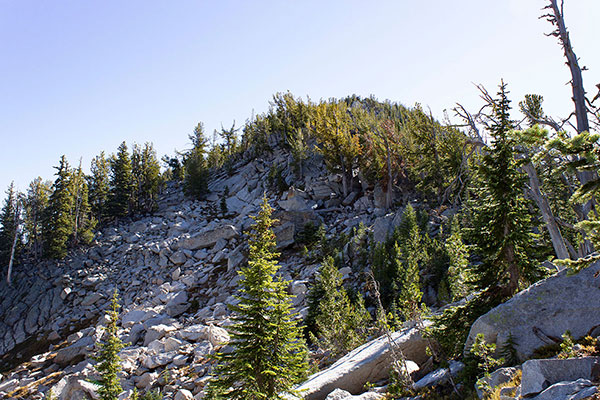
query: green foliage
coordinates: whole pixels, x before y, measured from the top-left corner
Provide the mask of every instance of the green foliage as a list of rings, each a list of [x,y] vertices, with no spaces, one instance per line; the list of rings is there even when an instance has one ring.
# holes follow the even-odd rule
[[[134,184],[131,161],[126,143],[122,142],[118,149],[117,154],[111,158],[110,162],[111,176],[111,192],[108,207],[108,214],[113,217],[124,217],[130,214],[132,204],[134,189]]]
[[[193,135],[189,135],[192,142],[193,148],[188,152],[184,156],[185,175],[184,180],[184,191],[187,195],[197,199],[202,199],[208,191],[208,166],[206,162],[206,149],[208,141],[205,135],[203,123],[199,122],[195,128]]]
[[[101,400],[117,400],[122,390],[118,374],[121,369],[119,353],[124,347],[117,333],[117,326],[119,303],[118,294],[115,288],[111,302],[111,309],[107,313],[109,321],[101,341],[97,345],[99,349],[94,359],[99,362],[96,367],[101,376],[100,383],[100,388],[98,392]]]
[[[492,343],[485,343],[484,333],[478,333],[472,346],[470,352],[477,361],[478,362],[477,366],[480,373],[483,373],[483,377],[489,377],[490,373],[502,365],[504,362],[503,358],[497,359],[493,357],[496,351],[496,345]],[[487,393],[491,393],[491,387],[482,379],[478,379],[477,385],[481,390]]]
[[[71,215],[73,230],[71,237],[71,242],[72,246],[76,246],[80,244],[89,244],[93,238],[93,230],[97,221],[93,218],[88,200],[88,185],[83,174],[81,167],[80,167],[71,173],[69,181],[69,190],[72,197],[73,203]]]
[[[89,196],[89,202],[93,214],[98,221],[102,221],[106,217],[108,200],[110,195],[109,162],[106,158],[104,152],[102,152],[92,160],[90,170],[91,174],[88,178]]]
[[[466,340],[471,326],[477,318],[499,304],[505,299],[497,289],[489,289],[475,294],[470,299],[463,304],[445,309],[441,314],[432,315],[433,325],[427,329],[427,335],[433,338],[440,345],[441,351],[448,359],[462,355],[463,346]]]
[[[177,156],[171,157],[166,155],[160,160],[167,166],[167,171],[165,171],[165,176],[167,180],[173,180],[177,182],[183,181],[185,173],[185,170],[181,161]]]
[[[335,265],[333,258],[327,257],[324,261],[319,271],[319,276],[310,292],[316,292],[309,295],[309,307],[313,314],[317,343],[320,347],[329,351],[332,358],[336,359],[365,342],[367,335],[366,328],[370,319],[370,314],[366,311],[361,295],[357,298],[356,302],[352,303],[342,284],[342,277]]]
[[[71,216],[73,205],[73,197],[69,187],[69,183],[71,174],[69,165],[64,155],[63,155],[58,166],[56,175],[57,177],[52,187],[52,193],[50,196],[43,226],[44,246],[44,255],[49,258],[62,259],[67,253],[67,246],[69,238],[73,231],[73,222]]]
[[[386,310],[392,310],[404,319],[411,319],[421,312],[421,303],[422,293],[420,287],[420,267],[428,258],[425,237],[421,234],[414,208],[409,204],[404,210],[401,223],[392,236],[384,243],[380,243],[375,246],[372,256],[372,268],[375,279],[379,285],[382,304]]]
[[[43,400],[56,400],[57,398],[54,394],[52,390],[53,389],[49,389],[44,396]]]
[[[282,174],[282,169],[274,164],[269,171],[267,178],[267,182],[268,186],[280,193],[285,191],[289,189],[289,185],[285,181]]]
[[[157,389],[153,389],[155,390],[150,390],[146,391],[142,397],[141,396],[140,400],[163,400],[163,396],[159,390]]]
[[[242,144],[242,149],[247,152],[251,152],[254,156],[258,156],[272,150],[268,142],[270,136],[273,128],[269,120],[268,116],[262,115],[257,115],[247,120],[243,129]]]
[[[217,144],[217,138],[218,134],[216,130],[213,133],[212,142],[210,148],[207,153],[206,158],[206,165],[210,168],[217,169],[222,167],[226,160],[226,155],[224,151],[224,144]]]
[[[562,336],[563,341],[560,343],[560,347],[561,351],[557,358],[565,359],[570,358],[575,356],[574,349],[575,342],[571,333],[568,329]]]
[[[325,230],[323,224],[318,225],[312,222],[307,222],[303,227],[298,233],[296,237],[296,243],[300,245],[304,245],[308,248],[312,248],[324,239],[325,234]]]
[[[563,133],[551,140],[547,144],[547,149],[556,151],[565,156],[569,157],[571,161],[565,163],[563,168],[567,171],[573,173],[580,173],[588,171],[597,171],[600,166],[599,155],[600,157],[600,149],[598,145],[600,138],[600,134],[584,131],[570,138]],[[572,196],[571,200],[575,203],[581,204],[589,200],[595,199],[600,188],[600,180],[596,177],[581,185],[580,185]]]
[[[532,126],[536,125],[544,116],[542,105],[543,101],[543,96],[535,94],[526,94],[524,100],[519,103],[519,108],[526,117],[529,125]]]
[[[518,364],[519,360],[516,348],[517,344],[511,332],[506,341],[500,349],[499,354],[504,361],[504,364],[508,366],[513,366]]]
[[[451,224],[451,233],[445,242],[445,249],[449,258],[449,265],[447,273],[449,285],[449,294],[453,302],[467,296],[469,289],[468,283],[471,279],[468,268],[469,260],[469,253],[467,245],[464,244],[458,218],[453,218]]]
[[[228,212],[227,199],[229,195],[229,188],[227,185],[224,190],[224,192],[220,200],[220,209],[222,216],[225,216]]]
[[[352,183],[352,171],[355,165],[357,165],[358,157],[361,151],[359,137],[353,128],[352,119],[345,103],[327,102],[322,102],[316,106],[310,120],[310,127],[316,138],[318,143],[318,150],[323,156],[326,164],[330,171],[335,172],[340,172],[342,175],[343,193],[345,197],[349,194]]]
[[[0,265],[8,265],[14,238],[17,228],[17,223],[18,217],[17,213],[18,209],[18,194],[14,188],[14,184],[12,181],[6,192],[7,196],[1,211],[0,212]]]
[[[239,143],[238,142],[238,137],[237,132],[240,130],[235,128],[235,120],[230,129],[226,129],[222,127],[220,132],[218,132],[219,136],[224,140],[223,154],[226,159],[230,159],[238,150]]]
[[[503,82],[498,93],[499,99],[494,102],[494,122],[488,129],[493,140],[492,144],[482,159],[478,169],[478,173],[481,185],[475,189],[476,203],[470,239],[477,245],[477,252],[483,261],[472,268],[474,285],[481,289],[494,285],[503,287],[509,295],[514,294],[523,282],[534,282],[540,275],[536,260],[532,260],[533,238],[531,231],[531,218],[523,194],[525,177],[519,168],[519,164],[515,158],[514,139],[511,133],[514,124],[509,118],[510,102],[507,97],[506,86]]]
[[[342,174],[343,194],[348,194],[352,187],[356,170],[360,169],[360,175],[368,184],[380,186],[386,194],[386,207],[391,206],[395,186],[402,184],[412,189],[415,185],[432,201],[443,203],[450,200],[457,201],[462,195],[469,177],[464,164],[464,155],[475,148],[458,129],[441,124],[425,113],[418,104],[412,109],[388,101],[379,103],[374,97],[364,98],[353,96],[314,103],[309,100],[303,101],[288,92],[275,94],[268,113],[251,117],[243,128],[242,149],[256,156],[271,150],[269,137],[274,134],[292,154],[297,173],[302,174],[304,160],[315,150],[322,155],[329,171]]]
[[[413,382],[409,375],[407,375],[401,361],[397,361],[390,370],[389,377],[389,383],[387,389],[387,395],[395,399],[398,398],[411,397],[415,394],[412,388],[412,384]]]
[[[43,237],[43,224],[45,211],[48,206],[49,198],[51,191],[51,183],[47,182],[43,182],[41,176],[31,181],[24,200],[24,228],[27,239],[27,245],[30,252],[37,261],[42,256]]]
[[[467,150],[468,146],[465,135],[455,128],[447,126],[443,126],[435,120],[431,114],[427,115],[418,103],[412,111],[406,114],[401,126],[403,136],[405,137],[403,154],[406,159],[407,164],[412,167],[407,170],[411,178],[422,192],[436,202],[443,203],[451,198],[451,192],[455,196],[460,196],[460,187],[455,184],[456,178],[459,174],[463,158],[463,152]]]
[[[600,219],[596,216],[591,215],[587,221],[586,220],[579,222],[575,226],[585,232],[586,238],[590,240],[595,249],[600,249]],[[584,257],[574,260],[558,260],[557,264],[569,267],[569,273],[574,274],[587,267],[592,263],[600,259],[600,255],[596,252]]]
[[[213,372],[213,379],[209,385],[208,398],[221,399],[281,399],[284,393],[290,393],[292,386],[304,377],[308,368],[306,348],[300,334],[300,330],[291,311],[290,295],[286,291],[289,282],[273,277],[278,269],[275,248],[275,236],[271,228],[274,221],[271,217],[272,210],[265,196],[261,210],[255,220],[249,242],[250,247],[248,265],[239,272],[242,278],[239,283],[241,288],[237,296],[239,303],[231,308],[234,313],[233,324],[230,329],[232,353],[218,353],[216,357],[218,363]]]
[[[134,211],[146,213],[153,211],[156,207],[157,195],[162,184],[160,172],[160,166],[157,159],[155,151],[151,143],[145,143],[143,148],[136,144],[133,146],[131,159],[132,163],[132,173],[134,189]]]

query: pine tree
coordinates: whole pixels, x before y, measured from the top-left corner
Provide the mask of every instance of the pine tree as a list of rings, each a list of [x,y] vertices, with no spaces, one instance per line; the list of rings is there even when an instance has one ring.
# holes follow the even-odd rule
[[[48,206],[49,198],[51,191],[51,182],[43,182],[41,176],[31,181],[24,200],[24,227],[28,248],[36,261],[40,259],[42,255],[43,235],[42,231],[44,214]]]
[[[159,191],[161,183],[160,170],[160,166],[156,157],[156,153],[151,143],[145,143],[144,147],[134,144],[132,152],[132,173],[134,185],[135,212],[151,212],[156,206],[156,196]]]
[[[228,213],[229,212],[227,204],[227,200],[229,196],[229,188],[230,187],[226,186],[222,195],[220,199],[220,210],[223,217],[225,217]]]
[[[426,244],[418,223],[417,215],[413,207],[409,203],[403,212],[401,223],[390,238],[385,242],[376,246],[373,256],[372,264],[373,274],[379,285],[381,300],[384,307],[405,319],[412,319],[421,308],[422,293],[420,287],[420,266],[429,258]]]
[[[105,156],[105,152],[102,152],[92,160],[90,170],[91,174],[88,178],[89,197],[89,201],[93,215],[97,221],[102,221],[107,215],[107,208],[110,192],[109,163]]]
[[[80,244],[89,244],[93,238],[93,233],[92,231],[96,224],[95,220],[91,214],[91,209],[88,200],[88,185],[80,165],[77,170],[73,171],[70,177],[69,185],[73,198],[72,223],[73,229],[71,240],[72,245],[76,246]]]
[[[126,143],[122,142],[118,149],[117,154],[110,160],[111,174],[111,192],[109,204],[109,214],[114,217],[125,217],[130,213],[132,205],[134,186],[131,161]]]
[[[208,167],[206,161],[206,148],[208,140],[205,136],[203,124],[201,122],[195,127],[193,135],[188,136],[192,142],[193,147],[184,157],[185,172],[184,183],[184,192],[189,196],[199,199],[203,198],[208,191]]]
[[[235,315],[230,329],[232,352],[217,354],[218,364],[213,373],[214,377],[209,386],[209,398],[254,400],[263,399],[283,399],[284,393],[290,393],[292,386],[305,376],[307,368],[307,354],[300,330],[291,311],[290,295],[286,293],[288,282],[274,276],[278,270],[275,237],[271,227],[274,221],[271,217],[272,209],[265,196],[261,210],[255,220],[249,243],[250,248],[248,266],[241,269],[240,291],[238,297],[239,303],[231,308]]]
[[[125,347],[117,334],[117,325],[119,304],[118,293],[115,288],[111,302],[111,309],[107,313],[109,321],[103,336],[102,340],[98,345],[99,349],[97,355],[93,358],[100,363],[96,367],[101,376],[99,394],[101,400],[117,400],[122,390],[118,374],[121,369],[118,353]]]
[[[353,169],[361,152],[361,148],[359,140],[359,136],[355,134],[354,125],[345,103],[327,103],[323,102],[316,107],[310,124],[311,128],[317,138],[318,144],[318,149],[323,156],[328,169],[333,172],[340,172],[342,175],[342,184],[344,197],[349,194],[352,188]]]
[[[533,241],[531,230],[531,218],[527,208],[523,193],[525,178],[514,155],[514,141],[511,131],[514,125],[509,116],[510,104],[507,95],[506,84],[502,83],[493,108],[494,122],[489,129],[493,141],[487,153],[483,157],[477,173],[482,185],[476,190],[477,204],[474,210],[473,229],[471,233],[472,240],[477,244],[482,263],[473,268],[476,287],[483,289],[492,286],[502,287],[505,295],[509,296],[515,293],[522,282],[535,280],[537,271],[534,260],[530,257]]]
[[[73,230],[72,218],[71,217],[73,209],[73,195],[70,191],[70,187],[69,182],[71,173],[70,168],[65,156],[63,155],[60,160],[56,175],[57,177],[52,187],[52,193],[50,197],[43,228],[43,235],[45,243],[44,256],[57,259],[63,258],[67,253],[67,247],[68,241]]]
[[[333,358],[337,358],[362,344],[367,336],[367,325],[370,319],[370,315],[366,310],[360,294],[355,304],[351,302],[342,284],[342,277],[337,268],[332,257],[326,257],[319,271],[319,278],[311,290],[319,294],[318,299],[315,295],[311,298],[317,301],[316,308],[315,324],[317,341],[319,345],[330,351]]]
[[[17,214],[17,193],[14,187],[14,182],[11,182],[6,192],[7,197],[6,198],[0,214],[0,266],[4,267],[4,266],[8,265],[17,225],[16,226]]]
[[[468,287],[467,283],[471,280],[468,273],[468,248],[463,242],[458,217],[453,217],[451,224],[451,233],[445,243],[445,249],[449,257],[450,262],[447,273],[449,288],[449,296],[451,301],[456,301],[467,296],[468,292]]]
[[[226,158],[230,157],[237,151],[238,145],[238,139],[237,132],[240,130],[235,128],[235,120],[230,129],[226,129],[221,126],[221,132],[219,134],[224,141],[224,154]]]

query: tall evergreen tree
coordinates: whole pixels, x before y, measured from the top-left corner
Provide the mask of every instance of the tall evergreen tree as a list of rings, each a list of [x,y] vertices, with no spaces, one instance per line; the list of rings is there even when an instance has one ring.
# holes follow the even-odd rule
[[[96,223],[91,214],[91,210],[88,199],[88,185],[80,165],[77,170],[73,171],[70,177],[70,191],[73,197],[72,223],[73,229],[71,240],[72,245],[87,244],[92,240],[93,236],[92,230]]]
[[[224,141],[224,152],[226,157],[230,157],[237,151],[238,145],[238,137],[237,132],[240,130],[235,128],[235,120],[230,129],[226,129],[221,126],[221,132],[218,133]]]
[[[477,204],[474,210],[473,230],[471,236],[478,248],[478,252],[482,259],[482,263],[474,267],[475,285],[481,289],[493,286],[501,287],[503,294],[509,296],[515,293],[522,282],[535,280],[537,271],[535,260],[532,260],[533,237],[531,231],[531,220],[523,193],[526,176],[519,170],[519,165],[514,155],[514,136],[510,134],[514,124],[510,119],[510,102],[507,96],[506,84],[502,82],[498,96],[493,105],[494,124],[488,129],[493,141],[487,152],[483,157],[478,172],[481,185],[476,191]]]
[[[57,177],[52,187],[52,193],[50,197],[43,228],[43,233],[45,244],[44,253],[46,257],[60,259],[66,255],[68,241],[73,229],[71,214],[73,209],[73,196],[70,190],[70,177],[71,173],[70,168],[65,156],[63,155],[60,160],[56,175]]]
[[[449,266],[447,272],[447,278],[449,286],[449,300],[454,301],[460,300],[468,295],[468,287],[467,282],[470,281],[468,273],[468,259],[469,255],[468,248],[463,241],[460,227],[458,217],[453,217],[451,224],[451,234],[446,240],[445,247],[449,260]]]
[[[11,183],[6,191],[7,198],[6,196],[0,215],[0,265],[3,267],[8,265],[13,241],[16,229],[17,209],[17,193],[14,187],[14,182]]]
[[[283,399],[285,393],[289,393],[293,385],[305,376],[307,368],[307,352],[301,337],[301,332],[292,314],[290,296],[286,291],[288,282],[274,276],[278,269],[275,250],[275,236],[271,228],[274,221],[271,217],[272,209],[265,196],[261,210],[255,220],[249,243],[250,248],[248,266],[241,268],[240,290],[238,297],[239,303],[231,308],[235,313],[234,322],[230,329],[232,352],[217,354],[218,363],[213,374],[214,378],[209,387],[210,398],[254,400],[263,399]]]
[[[317,139],[318,145],[318,149],[323,156],[327,167],[333,172],[340,172],[342,175],[342,184],[344,197],[348,195],[352,188],[353,174],[353,170],[357,163],[358,157],[361,152],[359,137],[356,133],[354,124],[345,103],[339,102],[340,103],[332,102],[330,103],[322,102],[315,108],[310,124],[311,128]]]
[[[41,176],[31,181],[24,200],[24,227],[27,238],[27,245],[29,250],[35,259],[38,260],[42,257],[43,234],[42,234],[44,214],[48,205],[49,198],[51,191],[51,182],[43,182]]]
[[[134,187],[131,160],[126,143],[122,142],[118,149],[117,154],[110,160],[111,174],[111,193],[109,203],[109,214],[114,217],[122,217],[126,216],[130,213],[132,204]]]
[[[420,307],[422,295],[419,275],[421,267],[429,258],[424,236],[421,233],[414,208],[409,203],[403,211],[401,223],[390,238],[384,243],[378,244],[374,250],[372,262],[373,275],[378,283],[383,306],[404,319],[409,319],[414,316],[414,311]]]
[[[367,337],[367,325],[370,320],[370,316],[364,306],[361,294],[354,305],[343,286],[342,276],[335,265],[333,257],[326,257],[319,271],[319,277],[311,291],[310,299],[317,304],[312,306],[315,317],[316,338],[319,345],[331,352],[332,357],[336,358],[361,345]]]
[[[193,146],[191,150],[184,157],[185,174],[184,183],[184,191],[187,195],[198,199],[203,197],[208,192],[208,166],[206,160],[206,148],[208,141],[205,135],[203,123],[199,122],[195,128],[193,134],[189,136]]]
[[[153,210],[156,205],[156,196],[159,190],[161,181],[160,172],[160,166],[157,159],[155,151],[151,143],[145,143],[143,147],[136,144],[133,146],[132,157],[132,172],[135,189],[135,211],[140,212],[149,212]]]
[[[107,205],[110,193],[109,164],[104,152],[102,152],[92,160],[90,170],[91,174],[88,178],[89,200],[92,212],[97,221],[101,221],[107,216]]]

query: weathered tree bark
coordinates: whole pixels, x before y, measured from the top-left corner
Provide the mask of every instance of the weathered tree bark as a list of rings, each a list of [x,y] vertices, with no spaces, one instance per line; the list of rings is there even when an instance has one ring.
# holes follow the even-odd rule
[[[391,150],[389,142],[386,133],[381,133],[377,132],[374,132],[383,139],[386,150],[386,156],[387,178],[387,183],[385,195],[385,209],[388,210],[390,209],[393,201],[393,190],[394,178],[391,159]]]
[[[391,209],[393,199],[393,195],[394,179],[391,162],[391,152],[389,144],[387,139],[387,137],[385,141],[386,147],[386,161],[388,174],[386,191],[385,208],[387,210]]]
[[[546,35],[557,37],[567,60],[566,63],[570,70],[572,79],[570,83],[573,95],[572,99],[575,106],[575,113],[578,133],[589,131],[588,110],[586,104],[585,90],[583,85],[582,72],[571,44],[569,34],[564,19],[564,0],[562,0],[559,8],[557,0],[549,0],[549,4],[544,9],[552,11],[542,16],[544,18],[557,28],[554,31]],[[598,179],[598,174],[594,171],[579,171],[575,174],[582,185],[594,180]],[[582,245],[584,254],[586,255],[594,251],[593,246],[589,240],[585,239]],[[585,220],[588,214],[592,210],[593,204],[591,200],[582,205]]]
[[[7,277],[6,281],[9,286],[11,285],[11,279],[12,271],[14,260],[18,239],[19,225],[19,215],[20,211],[19,206],[19,200],[17,200],[15,211],[15,229],[13,241],[11,249],[11,253],[8,266]]]
[[[575,112],[577,123],[577,128],[578,132],[589,131],[589,127],[588,114],[586,106],[585,91],[583,85],[582,73],[578,63],[578,59],[573,50],[570,39],[564,20],[563,0],[559,8],[556,0],[549,0],[550,4],[545,9],[552,9],[552,15],[549,14],[544,16],[551,23],[556,26],[556,30],[548,35],[557,37],[562,47],[567,60],[566,64],[569,66],[572,78],[571,84],[573,95],[572,99],[575,105]]]
[[[522,167],[524,168],[529,178],[530,192],[541,213],[549,233],[556,256],[559,259],[567,259],[574,255],[570,255],[567,249],[565,242],[546,197],[541,193],[539,178],[534,166],[530,161]]]

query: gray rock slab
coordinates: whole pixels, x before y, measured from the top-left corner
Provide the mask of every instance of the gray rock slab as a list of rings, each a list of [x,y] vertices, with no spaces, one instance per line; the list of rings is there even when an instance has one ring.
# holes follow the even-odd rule
[[[87,336],[80,339],[76,342],[70,346],[59,350],[58,351],[54,359],[55,363],[63,367],[71,364],[80,358],[87,356],[91,351],[94,344],[94,338],[90,336]]]
[[[392,360],[389,342],[387,336],[382,336],[359,347],[347,354],[327,369],[309,377],[307,381],[295,388],[301,392],[304,398],[310,400],[322,400],[337,387],[354,394],[360,394],[366,382],[375,382],[388,376]],[[428,343],[417,329],[410,328],[392,333],[392,338],[395,345],[404,355],[406,359],[411,360],[421,365],[429,358],[426,353]]]
[[[584,379],[577,379],[579,380],[568,382],[562,382],[556,383],[549,387],[538,395],[532,398],[532,400],[580,400],[585,399],[593,395],[597,392],[597,387],[591,381]]]
[[[522,367],[523,371],[521,387],[521,393],[524,397],[539,393],[543,391],[553,384],[560,382],[577,380],[581,378],[589,380],[594,380],[592,373],[592,369],[594,365],[600,364],[600,357],[585,357],[583,358],[530,360],[525,362]]]
[[[213,246],[220,239],[224,239],[228,240],[238,235],[237,229],[231,225],[225,225],[212,230],[197,234],[193,236],[185,238],[180,242],[180,247],[187,250],[197,250],[199,249]]]
[[[166,308],[167,314],[172,317],[178,316],[184,312],[190,307],[190,303],[188,301],[188,295],[186,291],[181,291],[167,303]]]
[[[587,334],[590,329],[600,324],[600,277],[595,276],[600,270],[600,261],[574,275],[568,275],[566,270],[537,283],[518,293],[510,300],[496,307],[476,320],[472,326],[465,347],[465,354],[469,351],[477,334],[483,333],[487,343],[496,343],[498,349],[502,348],[511,334],[516,344],[515,348],[521,361],[529,358],[534,350],[546,344],[542,339],[543,335],[559,337],[568,330],[577,339]]]

